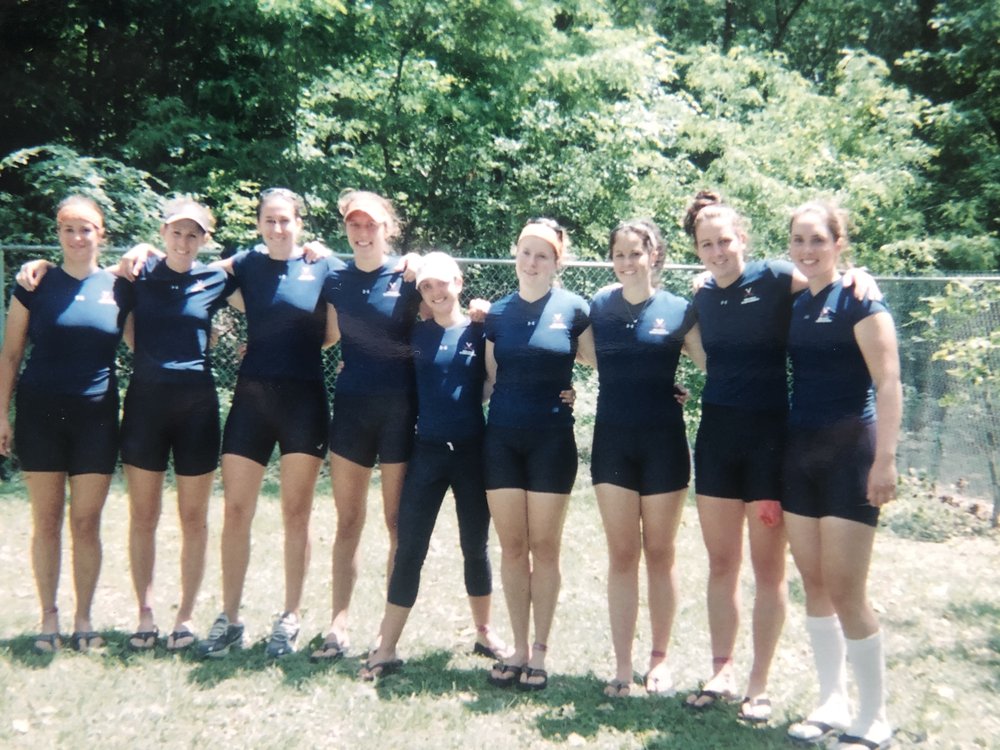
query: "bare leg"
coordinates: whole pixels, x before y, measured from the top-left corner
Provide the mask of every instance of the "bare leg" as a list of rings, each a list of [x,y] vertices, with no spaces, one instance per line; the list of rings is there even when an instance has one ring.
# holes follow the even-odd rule
[[[368,654],[368,664],[380,664],[391,661],[397,658],[397,646],[411,609],[387,602],[383,618],[379,629],[378,646]]]
[[[204,574],[208,535],[207,516],[214,480],[214,471],[200,475],[176,475],[178,510],[182,539],[180,560],[181,576],[181,598],[174,625],[173,630],[182,632],[186,630],[193,632],[193,610]]]
[[[156,548],[155,536],[161,511],[164,472],[147,471],[131,465],[124,466],[129,496],[129,557],[133,583],[138,602],[139,618],[136,632],[151,632],[155,627],[155,619],[153,611],[153,588]],[[142,647],[153,644],[133,638],[129,640],[133,646]]]
[[[488,490],[487,495],[489,507],[501,546],[501,575],[514,643],[514,652],[508,659],[510,664],[520,666],[527,663],[529,656],[529,638],[531,599],[531,566],[528,551],[528,527],[527,494],[523,489],[509,489]],[[493,677],[504,678],[494,669]]]
[[[73,561],[76,607],[74,631],[85,632],[93,630],[91,619],[91,608],[101,565],[102,553],[100,534],[101,515],[110,485],[111,475],[90,473],[69,477],[70,493],[70,525],[73,542]],[[92,642],[88,645],[99,645]]]
[[[569,499],[569,494],[527,492],[528,536],[528,545],[531,557],[530,590],[530,599],[535,631],[534,643],[528,663],[530,667],[537,669],[544,668],[548,642],[561,584],[560,558],[562,531]],[[522,674],[522,682],[540,682],[541,678],[530,680]]]
[[[31,504],[32,516],[32,534],[31,545],[33,569],[42,612],[41,633],[46,634],[59,632],[57,596],[61,556],[61,533],[65,509],[66,474],[61,472],[25,472],[24,477]]]
[[[626,685],[632,682],[632,645],[635,633],[639,600],[638,569],[641,552],[640,499],[637,492],[606,483],[601,483],[594,486],[607,540],[609,557],[607,587],[608,604],[612,641],[616,662],[615,678]]]
[[[331,642],[335,641],[342,647],[346,647],[348,640],[348,621],[349,607],[358,573],[358,550],[366,516],[367,494],[372,470],[331,452],[330,463],[333,496],[337,514],[337,526],[332,553],[332,616],[326,639]]]
[[[751,560],[755,577],[755,597],[753,611],[753,632],[754,658],[744,695],[753,699],[766,694],[770,667],[784,623],[787,607],[787,590],[785,574],[785,554],[787,542],[783,523],[773,528],[766,526],[757,516],[752,502],[747,507],[747,514]]]
[[[231,623],[240,623],[239,611],[250,555],[251,527],[265,470],[264,466],[251,459],[234,454],[223,454],[222,459],[222,471],[225,507],[221,543],[222,574],[224,611]]]
[[[709,559],[709,577],[707,591],[708,616],[713,658],[713,674],[703,689],[730,695],[735,689],[731,658],[734,650],[739,623],[739,574],[742,557],[742,537],[745,512],[744,503],[740,500],[699,495],[697,499],[700,524]],[[711,702],[710,698],[689,696],[688,702],[699,707]]]
[[[649,610],[651,625],[652,648],[646,679],[647,691],[662,694],[673,693],[673,685],[666,658],[678,600],[678,585],[675,567],[675,541],[680,522],[687,490],[683,489],[670,493],[642,497],[641,503],[643,545],[647,569]]]
[[[406,463],[380,464],[384,522],[388,532],[389,544],[386,577],[387,582],[391,577],[398,541],[398,521],[400,501],[407,467]]]
[[[295,453],[282,456],[280,465],[281,475],[281,497],[285,539],[284,544],[285,588],[284,612],[298,616],[310,552],[309,525],[316,482],[323,459],[308,454]]]

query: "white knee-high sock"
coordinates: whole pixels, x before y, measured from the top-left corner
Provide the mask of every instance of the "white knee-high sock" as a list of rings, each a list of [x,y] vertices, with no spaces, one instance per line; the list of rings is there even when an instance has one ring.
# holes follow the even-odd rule
[[[891,732],[886,719],[885,660],[882,632],[878,630],[875,634],[860,640],[846,640],[847,656],[857,684],[859,704],[857,714],[851,726],[849,733],[882,742]]]
[[[846,644],[839,619],[835,614],[827,617],[806,617],[806,629],[810,637],[819,684],[819,703],[817,709],[809,715],[810,719],[838,725],[846,725],[849,719],[846,680]]]

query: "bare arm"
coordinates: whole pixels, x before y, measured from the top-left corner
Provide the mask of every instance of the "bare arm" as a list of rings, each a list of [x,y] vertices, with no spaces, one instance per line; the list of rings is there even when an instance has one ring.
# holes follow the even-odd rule
[[[685,336],[682,350],[694,363],[702,372],[706,372],[707,357],[702,344],[699,325],[695,324],[688,332]]]
[[[895,498],[897,478],[896,457],[902,414],[902,393],[897,338],[894,324],[889,312],[880,312],[866,318],[854,326],[855,338],[871,375],[876,391],[876,408],[877,412],[875,458],[869,473],[867,485],[867,497],[871,505],[879,507]]]
[[[15,297],[11,302],[8,310],[3,345],[0,351],[0,455],[10,455],[13,441],[13,432],[9,420],[10,404],[15,383],[24,354],[28,338],[29,310]]]
[[[323,348],[328,348],[338,343],[341,337],[338,319],[336,311],[333,305],[327,303],[326,308],[326,328]]]
[[[849,287],[853,287],[853,293],[855,298],[859,300],[871,299],[874,300],[883,300],[883,295],[875,279],[865,269],[857,268],[852,268],[844,272],[842,279],[842,283],[845,288]]]
[[[596,359],[596,352],[592,326],[589,326],[578,336],[576,361],[591,367],[596,368],[597,364]]]
[[[227,299],[228,304],[235,309],[243,313],[246,313],[245,302],[240,290],[236,289]]]
[[[127,316],[123,328],[123,339],[130,350],[134,352],[135,348],[135,338],[134,313],[130,312]]]
[[[484,382],[483,395],[483,402],[488,401],[493,391],[496,382],[497,370],[498,369],[494,351],[494,342],[487,340],[485,343],[485,365],[486,377]]]
[[[140,243],[122,255],[115,274],[124,278],[130,281],[134,281],[143,266],[150,256],[162,258],[166,255],[154,246],[147,243]]]
[[[15,278],[17,284],[29,291],[34,291],[48,270],[56,267],[56,264],[44,259],[37,259],[23,263]]]

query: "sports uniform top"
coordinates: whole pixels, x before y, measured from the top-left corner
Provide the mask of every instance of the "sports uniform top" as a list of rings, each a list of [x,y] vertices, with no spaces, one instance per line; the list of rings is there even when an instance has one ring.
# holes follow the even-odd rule
[[[149,258],[134,281],[135,306],[134,311],[135,344],[133,380],[176,383],[212,381],[209,348],[212,316],[236,289],[236,281],[223,270],[196,261],[188,272],[178,272],[171,269],[163,258]]]
[[[497,378],[491,398],[488,418],[490,424],[504,427],[525,428],[542,428],[573,423],[572,407],[561,402],[560,392],[570,387],[578,337],[590,324],[588,303],[579,296],[556,287],[535,302],[526,302],[516,291],[493,304],[486,318],[486,339],[494,343],[494,355],[497,365]]]
[[[467,317],[463,322],[445,329],[433,320],[420,321],[415,325],[411,340],[415,370],[418,402],[417,436],[430,440],[459,442],[477,438],[482,434],[484,426],[482,403],[483,385],[485,377],[484,354],[485,341],[483,323],[471,323]]]
[[[332,269],[343,263],[332,256],[310,264],[302,256],[279,261],[262,252],[252,250],[239,252],[233,258],[233,274],[244,298],[247,326],[247,351],[240,367],[240,375],[261,379],[287,379],[323,381],[321,350],[325,335],[325,309],[320,300],[323,285]]]
[[[125,317],[132,306],[132,291],[128,282],[115,277],[105,270],[97,270],[80,281],[57,266],[47,272],[33,292],[16,286],[12,295],[29,310],[28,336],[32,346],[26,365],[19,379],[19,384],[64,395],[94,396],[106,393],[114,386],[115,359]]]
[[[666,290],[656,290],[650,298],[639,305],[631,305],[624,297],[620,285],[599,291],[591,301],[590,314],[595,343],[599,384],[596,421],[623,426],[662,426],[675,419],[682,409],[674,397],[673,383],[685,335],[695,323],[690,303]]]
[[[369,272],[358,269],[353,260],[331,274],[324,288],[324,299],[335,307],[341,336],[341,351],[345,366],[338,376],[336,388],[339,394],[412,394],[414,389],[413,368],[409,341],[421,299],[414,283],[404,281],[403,272],[394,270],[400,260],[396,257],[388,257],[381,267]]]
[[[692,299],[707,360],[703,402],[751,410],[786,410],[788,406],[786,364],[787,333],[791,306],[792,265],[785,261],[754,261],[747,264],[741,277],[725,288],[718,287],[714,279],[709,279]]]
[[[808,289],[795,300],[788,344],[793,373],[792,402],[788,423],[794,427],[816,428],[834,424],[846,418],[859,418],[864,424],[875,420],[875,397],[872,378],[854,336],[854,326],[866,317],[888,310],[882,302],[871,300],[857,300],[850,291],[843,288],[842,280],[838,279],[814,296]]]

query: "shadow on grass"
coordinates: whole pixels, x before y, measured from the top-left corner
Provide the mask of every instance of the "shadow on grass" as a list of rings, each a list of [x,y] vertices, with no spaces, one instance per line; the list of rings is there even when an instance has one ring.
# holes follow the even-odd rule
[[[78,656],[94,658],[118,665],[138,659],[146,659],[156,656],[171,658],[181,658],[183,654],[170,652],[165,647],[165,639],[161,638],[153,649],[139,650],[131,649],[127,642],[133,633],[116,630],[102,630],[97,633],[105,642],[103,646],[90,649]],[[31,633],[0,641],[0,654],[8,653],[11,661],[30,668],[43,668],[52,663],[55,658],[78,655],[71,645],[71,634],[63,633],[61,636],[62,646],[56,653],[39,653],[35,651],[34,646],[36,635]]]
[[[751,727],[736,720],[737,704],[727,704],[696,712],[683,706],[683,694],[672,697],[647,697],[638,683],[634,686],[632,698],[610,699],[603,695],[604,681],[593,675],[550,675],[549,687],[541,691],[520,691],[515,688],[496,688],[487,683],[488,662],[482,668],[466,669],[448,667],[455,654],[448,651],[435,651],[406,662],[401,671],[376,682],[374,688],[381,701],[409,701],[415,696],[435,697],[461,695],[465,697],[465,708],[471,712],[489,714],[516,709],[519,705],[532,711],[537,729],[543,737],[557,742],[570,741],[571,737],[592,741],[603,731],[643,737],[643,747],[739,747],[744,749],[780,747],[787,748],[786,725]]]

